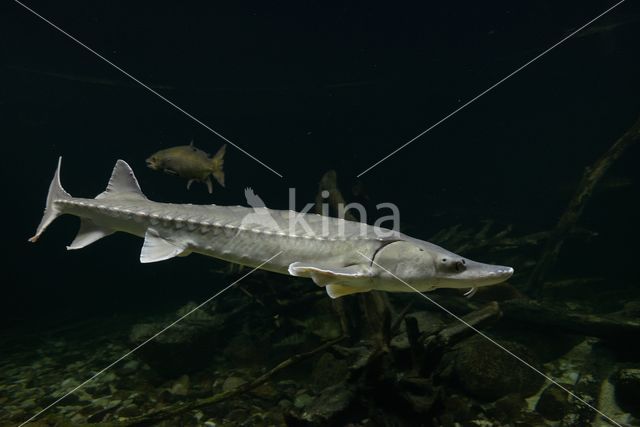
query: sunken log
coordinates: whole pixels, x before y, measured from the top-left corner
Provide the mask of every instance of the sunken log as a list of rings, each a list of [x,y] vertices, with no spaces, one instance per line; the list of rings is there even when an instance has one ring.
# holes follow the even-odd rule
[[[602,316],[580,313],[569,312],[565,309],[553,308],[534,300],[520,299],[514,299],[500,303],[505,320],[512,320],[543,328],[567,333],[600,338],[607,341],[623,341],[636,342],[640,336],[640,322],[627,319],[621,319],[608,316]]]
[[[640,116],[635,122],[591,167],[587,167],[580,183],[566,210],[552,232],[543,250],[542,255],[528,281],[527,288],[532,290],[537,286],[536,293],[540,295],[542,284],[550,268],[555,264],[565,239],[577,223],[583,212],[586,205],[596,186],[611,166],[624,152],[630,146],[640,140]]]

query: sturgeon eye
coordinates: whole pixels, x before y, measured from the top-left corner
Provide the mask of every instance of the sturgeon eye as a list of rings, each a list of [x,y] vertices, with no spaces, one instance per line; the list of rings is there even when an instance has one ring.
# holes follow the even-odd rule
[[[465,262],[463,261],[457,261],[455,264],[455,268],[458,273],[459,273],[465,270],[466,269]]]

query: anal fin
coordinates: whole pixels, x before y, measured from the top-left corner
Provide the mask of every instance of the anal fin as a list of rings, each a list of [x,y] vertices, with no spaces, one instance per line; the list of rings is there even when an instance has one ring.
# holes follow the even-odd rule
[[[81,221],[80,228],[74,240],[67,248],[69,250],[74,250],[83,248],[100,239],[114,233],[114,230],[104,227],[99,226],[89,219],[82,219]]]
[[[188,252],[185,247],[169,241],[161,237],[156,230],[149,228],[146,232],[143,246],[141,251],[140,258],[140,263],[148,263],[162,261],[178,256],[188,255]]]

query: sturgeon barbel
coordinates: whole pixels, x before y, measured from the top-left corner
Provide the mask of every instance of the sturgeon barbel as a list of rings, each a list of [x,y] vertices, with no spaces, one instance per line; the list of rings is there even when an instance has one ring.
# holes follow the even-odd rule
[[[35,234],[29,241],[35,242],[59,215],[70,214],[81,218],[79,233],[66,249],[80,249],[118,230],[144,238],[140,259],[143,264],[196,253],[251,267],[289,275],[310,278],[333,298],[374,290],[393,292],[430,291],[439,288],[473,288],[495,284],[507,280],[513,273],[513,268],[472,261],[431,243],[410,237],[398,232],[353,221],[287,210],[256,209],[248,207],[160,203],[149,200],[142,192],[135,176],[128,164],[122,160],[117,161],[106,190],[93,199],[73,197],[64,190],[60,181],[61,157],[48,193],[44,214]]]

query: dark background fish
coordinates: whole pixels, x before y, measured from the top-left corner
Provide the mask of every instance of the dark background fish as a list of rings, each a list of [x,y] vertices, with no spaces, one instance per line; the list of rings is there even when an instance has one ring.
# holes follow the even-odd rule
[[[193,182],[197,181],[206,185],[209,193],[212,193],[213,187],[210,177],[212,175],[221,186],[225,187],[225,177],[223,169],[225,150],[226,152],[226,144],[221,147],[215,155],[211,157],[204,151],[195,147],[192,141],[190,145],[178,146],[160,150],[156,152],[146,159],[147,166],[152,169],[179,176],[188,179],[187,188],[188,190]]]

